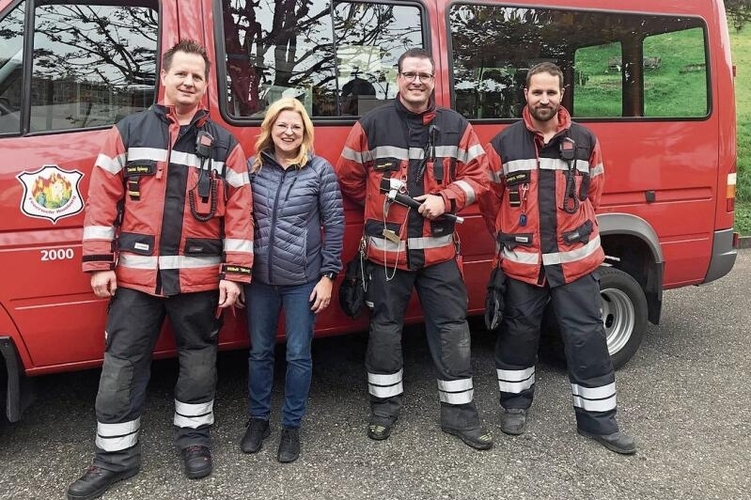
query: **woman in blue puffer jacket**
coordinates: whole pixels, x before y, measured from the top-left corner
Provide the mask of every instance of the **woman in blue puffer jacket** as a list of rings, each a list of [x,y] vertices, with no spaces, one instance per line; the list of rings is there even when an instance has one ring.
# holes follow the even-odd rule
[[[339,185],[332,166],[326,159],[312,154],[313,126],[301,102],[293,98],[283,98],[273,103],[266,112],[256,146],[257,155],[248,161],[253,195],[255,226],[253,280],[245,289],[251,344],[249,363],[250,420],[240,446],[244,453],[254,453],[261,449],[263,439],[269,436],[270,403],[273,380],[277,324],[280,312],[284,311],[286,331],[286,362],[285,400],[282,412],[282,427],[277,458],[281,462],[293,462],[300,454],[299,430],[306,407],[312,372],[311,345],[316,314],[324,310],[330,303],[334,281],[341,268],[344,227],[344,213]]]

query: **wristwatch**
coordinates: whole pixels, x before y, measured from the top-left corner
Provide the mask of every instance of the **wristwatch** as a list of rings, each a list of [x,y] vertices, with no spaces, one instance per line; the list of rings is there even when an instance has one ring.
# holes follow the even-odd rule
[[[321,277],[323,278],[324,277],[329,279],[332,281],[334,281],[337,275],[337,273],[332,272],[328,272],[326,273],[322,273]]]

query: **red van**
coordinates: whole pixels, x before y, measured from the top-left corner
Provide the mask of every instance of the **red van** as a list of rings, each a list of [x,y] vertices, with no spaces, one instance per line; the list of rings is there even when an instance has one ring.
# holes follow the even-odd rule
[[[214,62],[207,97],[213,118],[233,129],[250,155],[265,107],[283,95],[301,99],[316,124],[316,151],[335,163],[350,127],[360,115],[395,98],[396,59],[408,47],[423,46],[432,52],[436,62],[436,100],[468,117],[484,142],[521,115],[525,71],[539,61],[553,61],[563,68],[568,86],[564,103],[575,119],[590,126],[601,139],[606,164],[606,186],[598,218],[607,260],[602,276],[602,296],[610,351],[617,367],[634,355],[649,321],[658,323],[664,289],[710,282],[730,272],[736,257],[733,223],[736,147],[733,71],[726,20],[722,0],[517,0],[507,3],[497,0],[311,0],[307,2],[253,2],[243,0],[0,0],[0,277],[0,398],[5,394],[7,418],[18,421],[26,402],[26,383],[35,375],[94,367],[102,361],[106,301],[95,298],[81,269],[82,216],[92,166],[106,130],[122,117],[149,107],[159,95],[159,55],[181,38],[196,38],[207,46]],[[461,213],[467,220],[460,228],[471,314],[481,314],[493,244],[474,205]],[[333,335],[367,328],[367,317],[352,321],[332,306],[318,320],[317,335]],[[229,317],[219,339],[224,350],[248,346],[245,321]],[[345,258],[353,256],[362,228],[361,210],[348,206]],[[174,343],[168,331],[157,344],[157,356],[171,356]],[[408,320],[421,321],[419,305],[412,303]]]

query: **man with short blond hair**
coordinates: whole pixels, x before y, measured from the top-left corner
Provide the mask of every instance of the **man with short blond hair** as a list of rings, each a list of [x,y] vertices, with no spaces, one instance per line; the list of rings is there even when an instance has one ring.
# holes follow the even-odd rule
[[[96,452],[93,465],[67,489],[69,500],[88,500],[101,496],[113,483],[137,474],[141,464],[139,433],[153,349],[165,318],[169,318],[175,336],[180,368],[175,390],[174,423],[187,477],[197,479],[211,474],[210,429],[213,422],[217,343],[222,311],[238,302],[242,284],[250,282],[253,258],[252,205],[245,155],[235,137],[212,121],[200,103],[208,85],[209,63],[205,49],[195,41],[182,40],[163,55],[161,75],[164,101],[119,122],[110,130],[92,172],[83,233],[83,270],[88,273],[95,296],[109,300],[103,367],[96,402],[97,425]]]

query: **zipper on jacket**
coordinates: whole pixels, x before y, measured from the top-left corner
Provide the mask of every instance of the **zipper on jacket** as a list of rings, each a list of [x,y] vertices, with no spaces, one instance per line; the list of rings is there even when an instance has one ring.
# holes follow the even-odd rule
[[[299,173],[299,168],[295,168],[295,176],[286,192],[286,194],[284,198],[285,203],[286,203],[289,197],[290,193],[294,186],[297,180]]]
[[[176,118],[173,120],[168,111],[167,117],[168,123],[168,145],[165,166],[161,169],[157,168],[156,180],[162,180],[165,174],[165,170],[169,168],[172,150],[174,145],[180,137],[180,126]],[[156,280],[156,288],[155,292],[160,296],[163,292],[163,286],[159,261],[159,256],[162,255],[162,234],[164,223],[165,208],[163,205],[162,210],[162,217],[160,218],[158,231],[155,233],[159,235],[159,248],[155,248],[157,255]],[[173,143],[173,137],[171,129],[173,125],[177,126],[177,134]],[[169,180],[165,179],[163,187],[165,198],[166,201],[166,194]],[[178,287],[179,285],[179,275],[180,271],[178,269]]]
[[[282,177],[279,183],[275,197],[273,206],[271,224],[269,229],[268,266],[268,283],[273,285],[272,274],[272,264],[274,243],[274,239],[277,215],[277,211],[279,203],[280,194],[286,177],[287,169],[282,169]]]
[[[541,263],[540,265],[537,283],[539,287],[540,286],[544,286],[543,285],[545,281],[545,277],[544,264]]]

